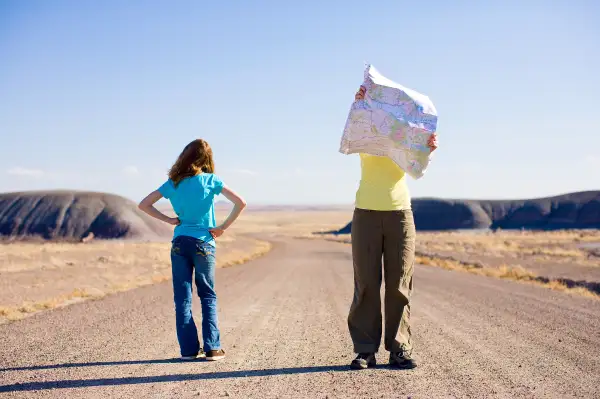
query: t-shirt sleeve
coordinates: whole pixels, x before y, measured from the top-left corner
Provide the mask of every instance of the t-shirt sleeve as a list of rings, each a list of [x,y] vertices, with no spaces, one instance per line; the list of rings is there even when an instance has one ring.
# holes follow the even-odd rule
[[[218,177],[219,176],[213,175],[213,185],[212,183],[214,195],[220,195],[224,186],[224,185],[223,181]]]
[[[158,190],[164,198],[169,199],[173,194],[175,190],[175,188],[173,183],[169,178]]]

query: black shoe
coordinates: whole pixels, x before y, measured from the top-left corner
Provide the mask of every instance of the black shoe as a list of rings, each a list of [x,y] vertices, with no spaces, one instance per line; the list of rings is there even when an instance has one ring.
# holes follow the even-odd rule
[[[394,352],[390,353],[389,364],[393,367],[401,369],[413,369],[417,367],[417,363],[415,359],[413,359],[411,355],[405,351],[400,352]]]
[[[351,368],[356,370],[365,369],[376,366],[376,359],[374,353],[361,353],[351,362]]]

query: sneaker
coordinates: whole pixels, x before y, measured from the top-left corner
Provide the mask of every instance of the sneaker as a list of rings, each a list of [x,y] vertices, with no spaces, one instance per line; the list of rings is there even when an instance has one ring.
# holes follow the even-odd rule
[[[376,359],[374,353],[360,353],[351,363],[351,368],[357,370],[361,369],[365,369],[376,366]]]
[[[190,361],[198,359],[205,358],[206,356],[206,355],[202,349],[201,349],[199,353],[195,355],[181,356],[180,359],[184,361]]]
[[[401,369],[413,369],[417,367],[417,361],[411,357],[412,356],[405,351],[400,352],[394,352],[390,353],[389,364],[393,367]]]
[[[211,361],[216,361],[225,358],[225,352],[222,348],[218,350],[211,350],[206,353],[206,360]]]

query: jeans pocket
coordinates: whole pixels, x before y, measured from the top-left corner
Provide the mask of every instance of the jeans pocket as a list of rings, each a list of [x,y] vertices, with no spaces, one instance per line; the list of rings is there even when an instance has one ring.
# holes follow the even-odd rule
[[[214,257],[215,255],[215,248],[211,245],[204,242],[200,242],[196,244],[196,254],[205,257]]]
[[[181,253],[181,249],[180,244],[176,243],[173,243],[171,247],[171,254],[174,255],[180,255]]]

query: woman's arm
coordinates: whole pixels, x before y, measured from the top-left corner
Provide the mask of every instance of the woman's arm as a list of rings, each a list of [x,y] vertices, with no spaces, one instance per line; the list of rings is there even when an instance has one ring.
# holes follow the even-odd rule
[[[163,197],[161,193],[156,189],[147,196],[139,203],[138,208],[149,215],[157,219],[172,225],[178,225],[180,222],[178,218],[171,218],[164,214],[154,207],[154,204]]]
[[[246,203],[244,199],[236,193],[224,185],[221,192],[226,198],[234,204],[234,207],[229,215],[223,223],[219,226],[209,230],[214,238],[220,237],[226,229],[230,227],[240,215],[245,207],[246,207]]]

